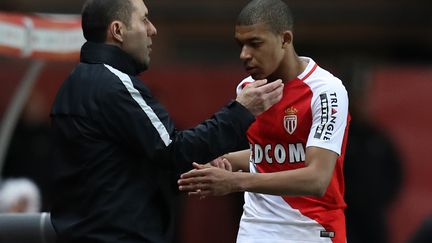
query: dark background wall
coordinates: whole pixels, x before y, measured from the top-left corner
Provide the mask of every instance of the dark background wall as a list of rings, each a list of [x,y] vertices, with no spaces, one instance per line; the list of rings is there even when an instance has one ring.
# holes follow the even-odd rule
[[[396,60],[403,61],[428,59],[432,51],[432,16],[430,12],[432,2],[427,0],[331,0],[327,1],[317,0],[293,0],[289,2],[295,16],[295,43],[300,54],[309,55],[332,61],[365,57],[380,61]],[[155,43],[155,64],[173,61],[190,62],[198,61],[221,62],[231,61],[236,63],[238,49],[233,39],[233,32],[236,15],[248,0],[224,0],[212,1],[190,0],[150,0],[145,2],[150,10],[150,16],[159,30],[157,39]],[[1,0],[0,5],[0,10],[11,11],[53,13],[66,13],[79,14],[83,0],[66,1],[44,0],[35,1],[19,0]]]

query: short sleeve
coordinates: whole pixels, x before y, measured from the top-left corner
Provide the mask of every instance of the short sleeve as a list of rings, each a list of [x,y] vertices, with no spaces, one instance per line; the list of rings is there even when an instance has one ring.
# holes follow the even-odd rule
[[[312,113],[312,125],[307,142],[307,147],[314,146],[324,148],[335,152],[340,155],[348,119],[348,95],[346,90],[340,80],[336,79],[336,81],[328,82],[314,94],[311,105]]]

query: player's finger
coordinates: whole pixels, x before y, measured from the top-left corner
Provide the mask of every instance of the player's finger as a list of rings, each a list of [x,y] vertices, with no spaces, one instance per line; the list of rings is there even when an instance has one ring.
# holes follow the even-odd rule
[[[206,169],[194,169],[196,170],[192,170],[188,172],[184,173],[179,177],[183,179],[194,177],[205,176],[206,174]]]
[[[210,191],[206,191],[208,190],[204,191],[200,190],[201,191],[189,192],[188,191],[188,196],[192,196],[199,197],[200,201],[202,199],[204,199],[208,196],[211,195]]]
[[[212,162],[214,167],[221,168],[221,169],[225,169],[225,165],[222,160],[223,159],[220,159],[216,160]]]
[[[209,185],[208,184],[200,183],[196,183],[194,184],[189,184],[179,185],[179,189],[180,191],[184,191],[191,192],[201,190],[205,190],[209,189]]]
[[[211,183],[211,179],[210,179],[207,177],[192,177],[188,178],[182,178],[177,181],[177,182],[179,186],[183,186],[191,184],[197,185],[195,184]]]
[[[230,162],[225,158],[224,159],[223,157],[222,162],[224,165],[224,169],[228,171],[232,171],[232,166]]]
[[[202,165],[195,162],[192,163],[192,164],[194,168],[199,170],[200,169],[209,168],[205,165]]]

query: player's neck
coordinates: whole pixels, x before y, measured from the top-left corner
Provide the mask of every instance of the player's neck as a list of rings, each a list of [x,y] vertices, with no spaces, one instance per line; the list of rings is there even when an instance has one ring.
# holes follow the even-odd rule
[[[283,80],[284,83],[287,83],[295,79],[306,69],[307,65],[307,63],[301,59],[295,54],[288,57],[286,57],[286,60],[281,66],[277,72],[274,72],[279,74],[278,77],[274,77],[277,79],[279,78]]]

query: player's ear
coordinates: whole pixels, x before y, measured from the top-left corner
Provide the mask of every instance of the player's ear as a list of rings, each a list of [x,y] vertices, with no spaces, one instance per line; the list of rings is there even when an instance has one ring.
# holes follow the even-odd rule
[[[286,48],[292,45],[293,41],[293,35],[292,31],[285,31],[281,34],[282,42],[282,48]]]
[[[123,43],[124,37],[124,32],[125,28],[124,24],[120,21],[112,21],[108,27],[107,31],[107,35],[109,35],[109,37],[108,38],[113,40],[116,42]],[[110,37],[112,38],[109,38]]]

